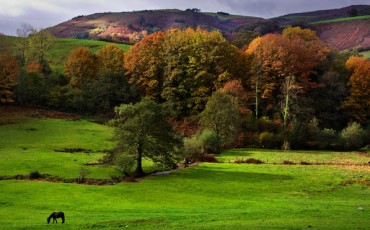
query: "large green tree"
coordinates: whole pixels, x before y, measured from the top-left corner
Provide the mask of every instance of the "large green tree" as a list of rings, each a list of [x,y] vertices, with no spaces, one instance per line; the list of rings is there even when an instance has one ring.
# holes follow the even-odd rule
[[[240,128],[240,122],[239,103],[237,98],[227,94],[217,91],[212,95],[208,101],[204,110],[200,115],[200,122],[202,129],[208,129],[212,130],[216,133],[219,138],[221,146],[224,148],[231,147],[235,144],[239,134]]]
[[[28,62],[31,61],[37,61],[40,65],[45,65],[46,59],[46,55],[47,51],[51,48],[55,41],[55,37],[51,34],[51,32],[45,29],[43,29],[36,33],[32,33],[28,38],[28,47],[26,51],[26,58]]]
[[[147,158],[156,163],[168,166],[174,166],[177,159],[177,149],[181,147],[182,141],[172,128],[172,127],[166,120],[167,117],[171,115],[171,111],[166,108],[162,105],[155,102],[145,97],[142,101],[136,104],[126,104],[115,108],[116,118],[110,122],[115,126],[115,138],[117,141],[116,151],[115,152],[117,155],[122,154],[130,156],[136,160],[136,165],[135,176],[138,177],[145,175],[142,166],[142,159]]]

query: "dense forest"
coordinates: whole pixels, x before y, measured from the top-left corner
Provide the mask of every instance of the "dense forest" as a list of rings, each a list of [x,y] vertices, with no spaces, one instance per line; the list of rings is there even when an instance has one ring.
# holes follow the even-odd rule
[[[55,39],[47,30],[36,31],[31,26],[23,25],[17,32],[20,37],[15,47],[10,49],[2,37],[0,52],[0,96],[2,105],[39,106],[62,111],[113,118],[116,106],[116,122],[120,113],[127,119],[137,112],[135,105],[140,105],[140,111],[153,111],[162,110],[166,120],[184,139],[185,148],[190,158],[202,158],[207,153],[216,153],[229,147],[253,147],[282,149],[323,149],[346,150],[358,149],[370,145],[370,61],[351,51],[336,51],[321,41],[314,31],[297,27],[286,27],[281,34],[269,34],[255,38],[241,50],[229,43],[219,31],[208,31],[200,29],[173,29],[148,35],[125,52],[115,44],[109,44],[95,53],[84,47],[75,48],[66,58],[63,72],[52,70],[44,53],[53,46]],[[171,133],[169,128],[157,120],[147,126],[155,124]],[[178,138],[171,135],[164,137],[177,146]],[[161,157],[158,161],[167,161]]]

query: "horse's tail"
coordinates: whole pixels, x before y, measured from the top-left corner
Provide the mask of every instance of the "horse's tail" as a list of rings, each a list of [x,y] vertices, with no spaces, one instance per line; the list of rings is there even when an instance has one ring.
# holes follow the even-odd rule
[[[63,212],[61,213],[62,215],[61,214],[62,223],[66,222],[65,221],[65,216]]]

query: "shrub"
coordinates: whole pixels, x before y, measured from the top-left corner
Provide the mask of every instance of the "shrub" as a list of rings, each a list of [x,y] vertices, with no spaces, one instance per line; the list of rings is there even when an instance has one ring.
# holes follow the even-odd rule
[[[283,140],[282,135],[269,132],[263,132],[259,134],[257,138],[258,140],[259,145],[264,148],[280,148],[283,142]]]
[[[130,174],[132,168],[133,168],[135,164],[135,160],[132,155],[126,154],[117,154],[114,160],[115,165],[115,169],[123,176],[128,177]]]
[[[195,136],[198,140],[203,153],[219,153],[220,145],[220,139],[216,133],[216,132],[213,131],[209,129],[205,129]]]
[[[267,132],[276,133],[280,132],[280,131],[282,127],[282,121],[278,119],[272,120],[266,117],[262,117],[257,120],[257,126],[259,131],[261,132],[265,131]]]
[[[349,123],[347,127],[341,131],[340,136],[342,142],[344,146],[345,147],[349,149],[359,149],[364,144],[366,133],[361,127],[358,123],[354,122],[353,123]]]
[[[87,167],[82,165],[80,168],[79,173],[78,183],[82,183],[85,182],[86,178],[87,175],[91,173],[90,172]]]
[[[41,172],[40,174],[38,171],[32,171],[34,172],[30,172],[29,177],[31,179],[37,179],[42,178]]]
[[[236,159],[234,162],[238,164],[244,163],[251,164],[263,164],[264,162],[260,160],[253,158],[249,158],[245,160],[241,159]]]
[[[328,129],[326,128],[320,131],[319,140],[321,149],[327,149],[332,147],[330,146],[338,145],[338,136],[335,130],[333,129]]]
[[[208,153],[219,153],[220,147],[220,139],[214,131],[207,129],[197,132],[197,133],[191,137],[187,138],[184,139],[184,146],[185,160],[186,162],[193,161],[199,161],[216,162],[213,160],[209,160]]]
[[[197,156],[197,160],[203,162],[217,162],[217,161],[214,154],[209,154],[205,153],[207,154],[201,154]]]

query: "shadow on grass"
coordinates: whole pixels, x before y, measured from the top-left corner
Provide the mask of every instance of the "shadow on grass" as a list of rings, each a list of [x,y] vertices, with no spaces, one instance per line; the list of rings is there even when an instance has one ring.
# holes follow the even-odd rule
[[[268,181],[272,182],[276,181],[278,182],[286,180],[290,180],[295,179],[291,176],[265,173],[260,173],[237,171],[230,171],[224,168],[220,167],[215,167],[214,166],[207,168],[193,168],[190,170],[185,170],[179,174],[176,174],[176,176],[183,179],[192,180],[196,180],[202,183],[213,182],[213,183],[236,182],[264,182]]]

